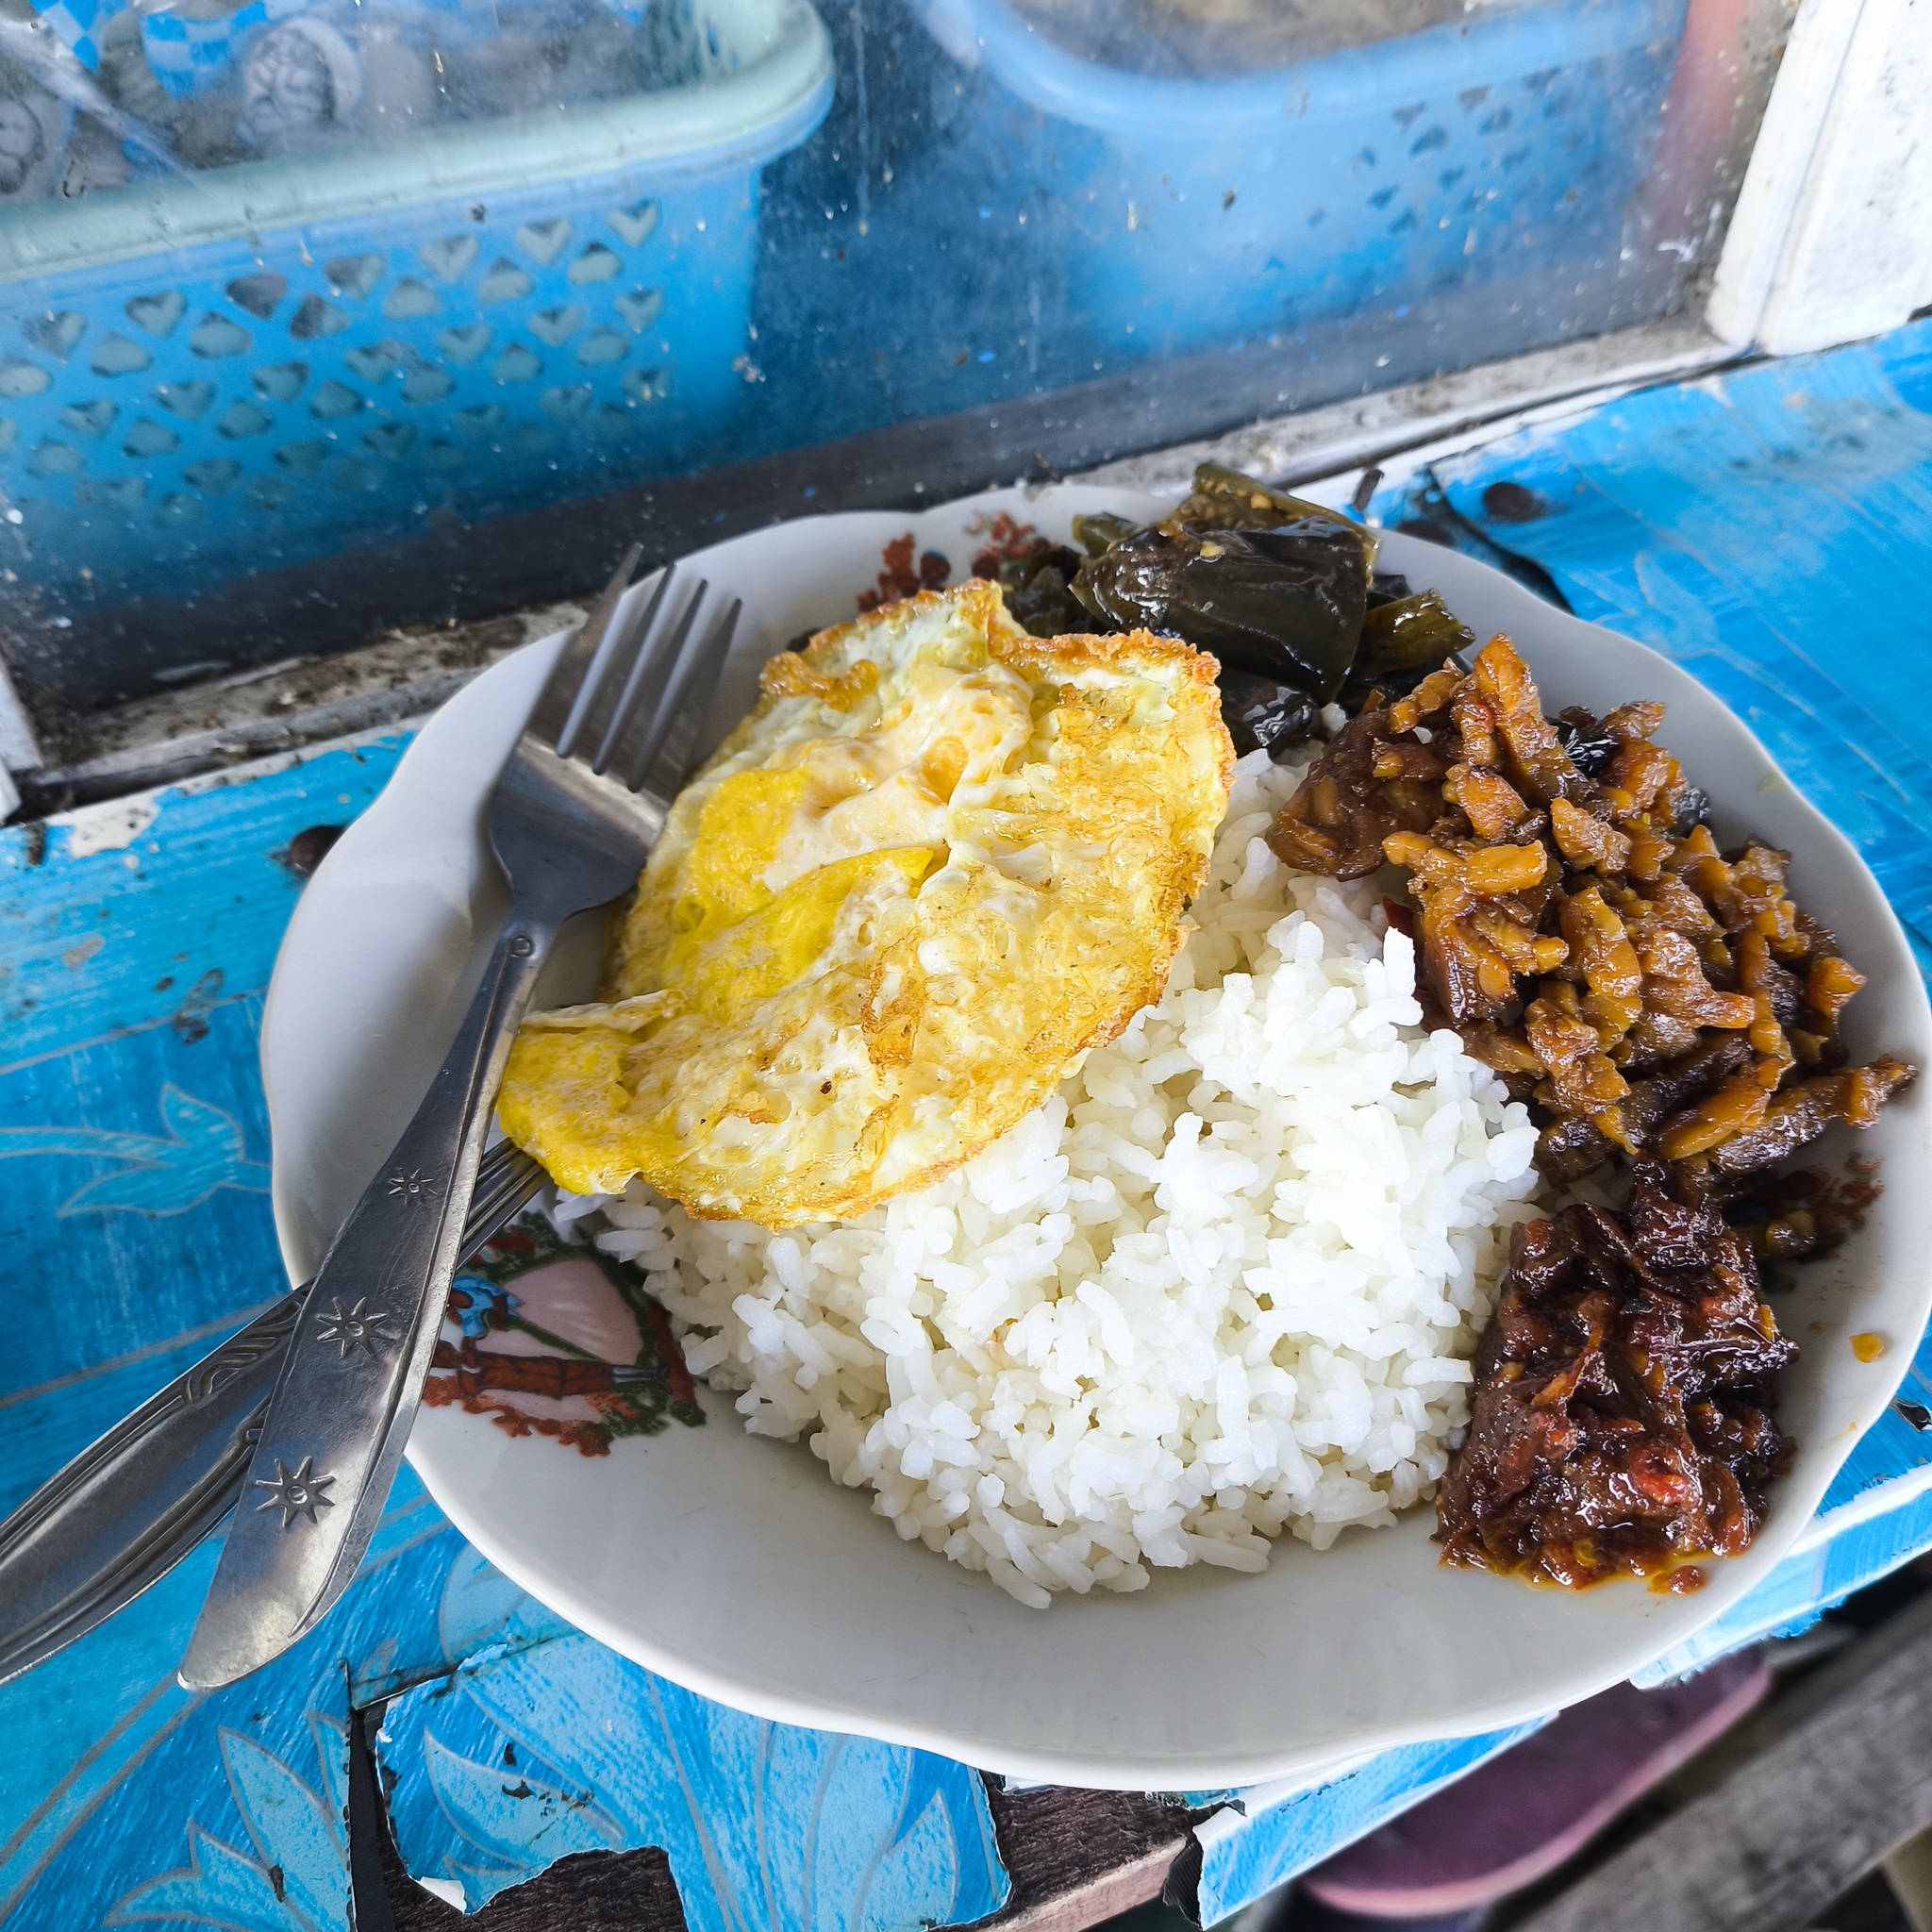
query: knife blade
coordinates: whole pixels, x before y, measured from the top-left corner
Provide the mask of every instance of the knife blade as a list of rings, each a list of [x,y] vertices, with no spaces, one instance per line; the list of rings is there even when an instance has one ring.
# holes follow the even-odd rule
[[[0,1683],[65,1648],[158,1581],[224,1520],[238,1499],[266,1406],[308,1294],[306,1284],[282,1296],[75,1457],[0,1523]],[[520,1213],[546,1179],[537,1161],[504,1141],[487,1156],[463,1233],[464,1254],[474,1251]]]

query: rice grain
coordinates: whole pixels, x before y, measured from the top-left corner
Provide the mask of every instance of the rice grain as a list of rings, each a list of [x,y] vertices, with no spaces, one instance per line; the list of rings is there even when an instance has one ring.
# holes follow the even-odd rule
[[[1340,885],[1283,868],[1261,836],[1301,774],[1257,753],[1242,760],[1191,935],[1160,1002],[1071,1073],[1053,1098],[954,1175],[853,1222],[770,1233],[745,1223],[695,1222],[637,1183],[621,1199],[569,1201],[566,1212],[605,1208],[604,1250],[641,1268],[672,1317],[693,1373],[730,1391],[750,1432],[808,1444],[839,1482],[865,1488],[902,1538],[989,1575],[1020,1603],[1045,1608],[1055,1592],[1143,1589],[1153,1569],[1202,1563],[1257,1573],[1285,1531],[1323,1550],[1347,1526],[1380,1526],[1432,1492],[1467,1417],[1468,1359],[1486,1319],[1512,1223],[1532,1214],[1534,1128],[1493,1074],[1465,1054],[1455,1033],[1423,1028],[1411,941],[1388,925],[1374,881]]]

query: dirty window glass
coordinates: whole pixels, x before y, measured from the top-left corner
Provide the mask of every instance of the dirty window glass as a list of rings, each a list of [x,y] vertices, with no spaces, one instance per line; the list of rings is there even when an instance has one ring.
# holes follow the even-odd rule
[[[579,591],[636,528],[665,550],[813,508],[915,500],[1081,464],[1672,314],[1701,301],[1786,28],[1783,0],[0,0],[0,613],[12,669],[38,703],[82,712],[300,650],[346,647],[383,628]]]

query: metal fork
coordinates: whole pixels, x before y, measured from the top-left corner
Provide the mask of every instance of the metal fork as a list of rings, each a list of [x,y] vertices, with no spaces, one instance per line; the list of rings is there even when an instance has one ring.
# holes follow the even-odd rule
[[[634,546],[580,630],[563,649],[492,791],[486,821],[491,845],[512,889],[509,912],[460,1030],[418,1112],[325,1252],[273,1395],[243,1492],[178,1676],[188,1689],[218,1688],[270,1661],[317,1623],[355,1575],[407,1442],[455,1265],[488,1120],[510,1045],[548,949],[566,918],[611,900],[634,884],[689,763],[737,622],[737,602],[697,629],[709,587],[702,582],[673,617],[672,570],[663,571],[636,623],[621,624],[618,613],[640,552]]]
[[[310,1285],[306,1282],[267,1307],[81,1452],[0,1523],[0,1683],[24,1672],[73,1643],[167,1574],[227,1515],[237,1501],[290,1338],[300,1317]],[[483,1157],[462,1245],[471,1254],[514,1218],[547,1179],[538,1162],[505,1140]]]

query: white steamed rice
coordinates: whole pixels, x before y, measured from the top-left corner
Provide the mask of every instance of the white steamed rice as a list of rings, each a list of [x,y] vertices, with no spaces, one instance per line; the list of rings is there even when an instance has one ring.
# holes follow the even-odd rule
[[[745,1223],[695,1222],[640,1184],[602,1205],[611,1224],[597,1245],[641,1269],[673,1318],[691,1370],[737,1397],[748,1431],[809,1445],[841,1484],[869,1487],[901,1537],[990,1575],[1021,1603],[1044,1608],[1053,1591],[1141,1590],[1154,1568],[1204,1563],[1258,1573],[1284,1529],[1323,1550],[1348,1525],[1380,1526],[1430,1492],[1467,1418],[1468,1360],[1488,1313],[1510,1224],[1532,1213],[1534,1128],[1453,1032],[1422,1029],[1411,941],[1388,926],[1373,882],[1341,885],[1288,870],[1261,836],[1301,774],[1257,753],[1242,760],[1194,924],[1162,1000],[1067,1077],[1057,1095],[953,1176],[853,1222],[770,1232]]]

